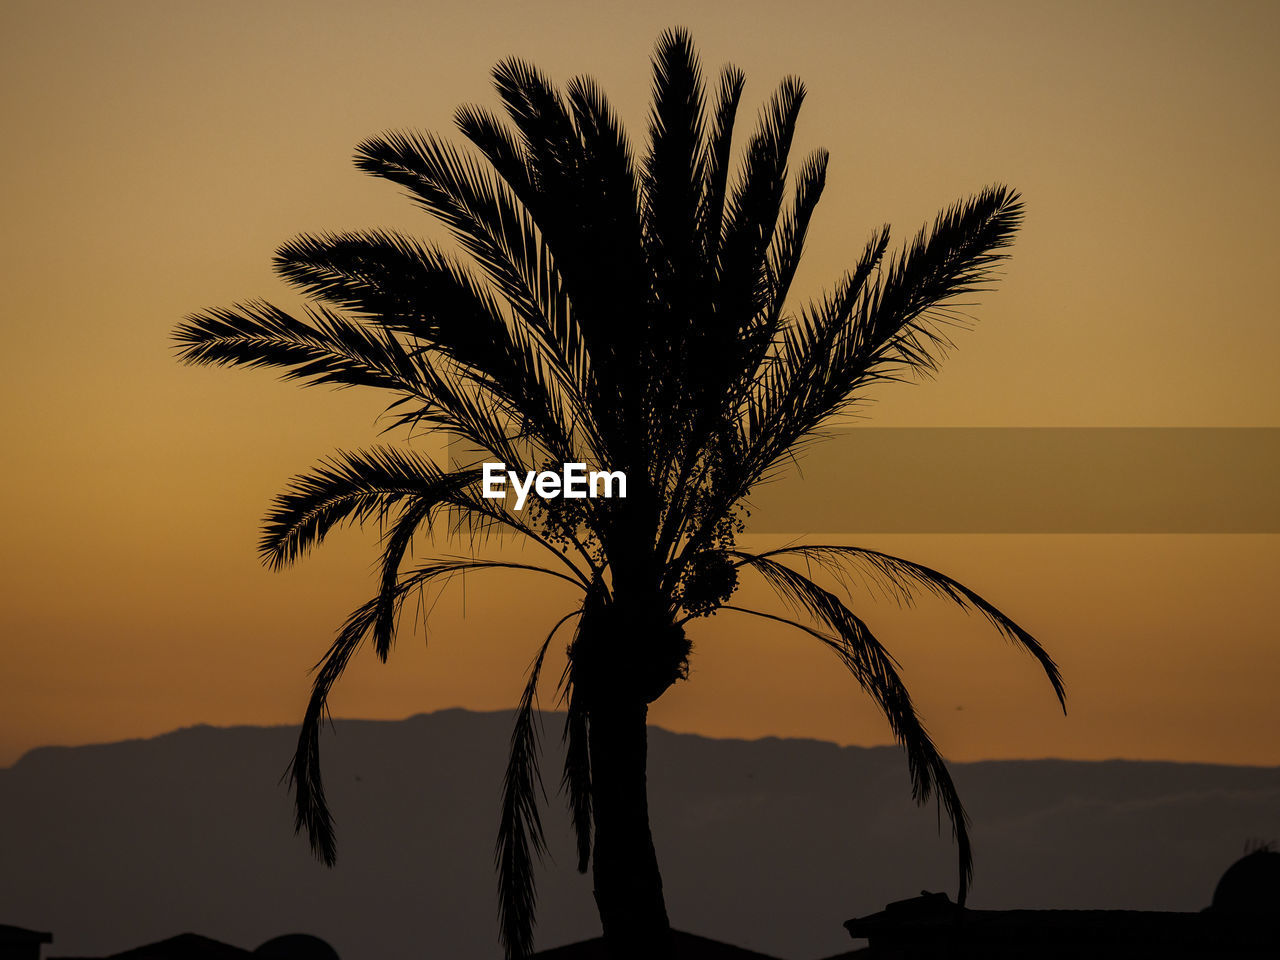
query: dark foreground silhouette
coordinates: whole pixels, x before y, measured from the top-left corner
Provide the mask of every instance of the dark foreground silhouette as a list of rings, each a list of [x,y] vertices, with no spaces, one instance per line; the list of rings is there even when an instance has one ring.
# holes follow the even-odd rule
[[[281,777],[296,732],[289,728],[191,728],[148,740],[33,751],[0,774],[0,920],[56,933],[45,955],[105,956],[190,931],[249,948],[289,930],[307,931],[328,941],[344,960],[422,960],[424,943],[449,960],[494,960],[498,950],[492,926],[492,823],[513,714],[449,710],[396,722],[339,720],[324,744],[331,763],[331,802],[349,825],[345,861],[330,872],[312,861],[303,841],[281,828],[292,815]],[[928,889],[946,889],[954,871],[953,853],[931,812],[900,803],[905,773],[894,748],[842,748],[813,740],[717,740],[650,729],[650,789],[656,835],[672,849],[666,883],[674,927],[771,956],[802,960],[839,954],[855,946],[841,924]],[[955,774],[973,809],[984,869],[971,906],[984,909],[1045,908],[1198,911],[1211,902],[1215,883],[1251,839],[1280,838],[1280,768],[1116,761],[1096,763],[1043,760],[956,764]],[[549,869],[542,880],[537,946],[544,949],[598,936],[587,877]],[[552,827],[547,838],[551,856],[561,863],[574,855],[572,833]],[[545,720],[550,761],[558,760],[560,715]]]
[[[955,904],[943,893],[924,893],[919,897],[893,903],[874,915],[844,923],[851,937],[869,939],[869,945],[828,960],[905,960],[929,957],[966,958],[1029,958],[1086,957],[1104,960],[1145,956],[1165,958],[1234,958],[1246,960],[1280,957],[1280,854],[1264,847],[1246,855],[1229,868],[1217,885],[1211,906],[1200,912],[1167,912],[1123,910],[971,910]],[[329,944],[312,936],[296,934],[274,938],[252,952],[190,933],[102,958],[49,958],[58,960],[340,960]],[[676,960],[773,960],[777,958],[708,938],[672,930],[670,948]],[[0,926],[0,960],[39,960],[40,946],[51,941],[50,934]],[[533,954],[535,960],[611,960],[612,949],[602,936]]]

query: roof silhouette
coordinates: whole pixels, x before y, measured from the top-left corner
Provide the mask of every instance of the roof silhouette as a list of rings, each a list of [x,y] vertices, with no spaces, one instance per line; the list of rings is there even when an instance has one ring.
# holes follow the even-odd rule
[[[50,960],[245,960],[250,957],[256,960],[339,960],[339,956],[327,942],[313,935],[297,933],[278,936],[267,941],[252,952],[208,937],[188,932],[157,942],[114,954],[104,958],[50,958]]]
[[[100,960],[243,960],[252,956],[249,951],[194,933],[186,932],[167,939],[110,955]],[[91,960],[91,958],[76,958],[62,957],[49,960]]]
[[[945,894],[924,892],[920,897],[891,903],[881,912],[844,923],[851,936],[870,940],[870,957],[891,959],[931,955],[945,948],[947,957],[991,960],[995,958],[1041,956],[1087,956],[1096,960],[1134,956],[1266,958],[1280,957],[1280,931],[1267,916],[1210,909],[1197,912],[1038,909],[976,910],[957,906]]]
[[[21,927],[4,924],[0,924],[0,945],[18,945],[51,943],[52,939],[52,933],[36,931]]]
[[[39,960],[42,946],[52,941],[51,933],[32,930],[0,923],[0,960]]]
[[[705,937],[673,930],[672,935],[674,960],[779,960],[774,957],[738,947]],[[609,955],[602,936],[576,943],[538,952],[532,955],[531,960],[609,960]]]
[[[313,935],[302,933],[293,933],[275,937],[263,943],[253,951],[253,955],[260,960],[340,960],[339,955],[327,942]]]

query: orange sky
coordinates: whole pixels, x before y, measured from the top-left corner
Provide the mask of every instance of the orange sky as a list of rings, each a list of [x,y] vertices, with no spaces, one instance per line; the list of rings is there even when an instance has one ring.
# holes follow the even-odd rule
[[[998,179],[1023,191],[1029,214],[1003,283],[934,384],[885,390],[876,425],[1280,426],[1280,332],[1272,290],[1280,253],[1275,159],[1280,153],[1280,7],[1272,3],[701,3],[467,3],[34,3],[11,0],[1,12],[5,287],[3,368],[6,514],[0,612],[0,765],[33,746],[148,735],[192,723],[295,723],[305,698],[306,674],[344,615],[369,592],[369,537],[346,533],[291,573],[269,574],[255,560],[256,522],[285,479],[334,449],[373,442],[378,396],[299,390],[263,374],[177,367],[168,334],[186,313],[255,296],[290,301],[268,267],[274,247],[297,232],[383,225],[438,235],[389,185],[355,173],[348,158],[356,141],[390,127],[446,128],[456,103],[491,100],[487,70],[498,58],[518,52],[561,79],[585,71],[600,80],[637,136],[644,125],[651,43],[666,25],[687,24],[711,69],[730,58],[746,71],[752,107],[788,72],[809,85],[798,149],[825,145],[833,159],[798,290],[814,292],[841,272],[873,226],[889,220],[904,238],[942,205]],[[1039,756],[1168,758],[1280,764],[1280,648],[1274,587],[1280,567],[1276,536],[876,536],[858,542],[914,557],[972,584],[1038,635],[1063,664],[1072,701],[1064,720],[1029,662],[964,618],[939,609],[858,608],[897,653],[943,749],[956,758]],[[831,658],[805,639],[725,616],[696,625],[694,676],[658,703],[652,719],[674,728],[723,735],[803,734],[856,743],[884,742],[887,732]],[[534,583],[473,577],[434,610],[430,650],[406,632],[390,665],[359,662],[334,697],[334,714],[391,717],[448,706],[509,707],[534,646],[569,600]]]

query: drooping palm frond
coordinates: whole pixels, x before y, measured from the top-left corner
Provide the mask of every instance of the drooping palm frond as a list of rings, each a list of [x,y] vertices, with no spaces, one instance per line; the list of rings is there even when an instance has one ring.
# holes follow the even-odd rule
[[[311,692],[288,775],[295,797],[295,829],[307,832],[312,851],[324,864],[332,866],[336,860],[336,837],[333,817],[327,803],[320,766],[320,734],[327,712],[328,696],[353,656],[378,628],[380,613],[388,599],[398,609],[407,595],[440,580],[447,581],[457,575],[471,570],[500,569],[535,572],[579,585],[577,581],[562,573],[533,564],[481,559],[441,560],[421,565],[401,575],[388,594],[386,581],[381,581],[379,593],[352,612],[316,668]]]
[[[907,756],[914,800],[922,805],[935,795],[949,820],[957,848],[959,880],[958,902],[964,903],[973,874],[972,847],[968,832],[968,818],[944,761],[918,715],[899,673],[896,661],[872,634],[868,627],[833,594],[791,568],[768,558],[738,553],[744,564],[760,573],[783,600],[821,625],[825,630],[810,628],[789,619],[733,605],[721,607],[778,621],[798,627],[818,639],[835,652],[878,706]]]
[[[336,862],[337,851],[333,817],[328,805],[320,765],[320,731],[327,714],[327,697],[356,651],[372,630],[376,619],[378,597],[364,604],[350,615],[317,668],[306,710],[303,718],[295,751],[288,773],[295,800],[295,831],[306,831],[312,851],[328,867]]]
[[[383,538],[383,547],[379,562],[379,590],[372,634],[376,656],[385,664],[395,638],[402,597],[398,589],[400,567],[415,535],[422,524],[428,523],[432,511],[439,508],[440,500],[424,497],[412,501],[398,515]]]
[[[969,819],[943,758],[920,722],[900,712],[903,721],[889,720],[895,736],[908,755],[912,776],[913,798],[922,805],[935,791],[951,823],[953,839],[957,846],[959,881],[957,901],[963,907],[973,875],[972,843],[968,833]],[[874,693],[874,679],[863,672],[864,668],[842,637],[829,635],[791,619],[726,603],[720,609],[755,616],[796,628],[812,636],[834,651],[867,692],[873,694],[888,719],[881,696]],[[886,692],[885,697],[891,702],[897,699]]]
[[[739,554],[741,562],[785,556],[795,556],[814,561],[840,574],[842,566],[852,564],[873,577],[889,594],[906,603],[912,603],[915,588],[949,601],[967,611],[977,611],[1007,640],[1026,651],[1041,665],[1065,714],[1065,686],[1056,662],[1033,636],[1001,611],[970,588],[927,566],[880,552],[857,547],[819,544],[790,546],[754,555]]]
[[[545,549],[570,571],[570,580],[585,591],[598,590],[607,596],[609,591],[601,582],[604,566],[598,554],[600,547],[594,530],[587,531],[590,541],[584,542],[575,530],[561,529],[554,532],[539,528],[531,518],[513,513],[498,501],[482,498],[474,488],[466,488],[453,493],[449,505],[457,510],[458,516],[464,521],[478,522],[483,526],[501,527]]]
[[[345,454],[313,473],[295,478],[292,489],[276,499],[276,508],[266,521],[261,549],[268,562],[278,568],[321,541],[332,526],[346,518],[362,519],[376,510],[385,518],[402,499],[406,503],[384,536],[379,585],[373,616],[372,632],[378,657],[385,663],[393,641],[402,597],[399,578],[399,568],[417,530],[454,497],[457,492],[476,482],[477,476],[472,470],[447,474],[423,458],[390,448],[363,454]]]
[[[555,624],[542,644],[529,669],[510,740],[510,752],[503,783],[501,820],[495,852],[495,866],[498,873],[500,938],[508,957],[525,958],[532,950],[536,899],[535,860],[541,859],[547,849],[538,804],[539,793],[544,793],[539,764],[538,721],[536,715],[537,687],[545,655],[554,636],[566,622],[582,613],[576,609],[562,618]]]

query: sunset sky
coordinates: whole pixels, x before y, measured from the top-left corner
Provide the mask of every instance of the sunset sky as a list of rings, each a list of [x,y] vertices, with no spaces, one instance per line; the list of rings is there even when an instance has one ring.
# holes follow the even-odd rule
[[[503,56],[522,55],[561,81],[585,72],[600,80],[638,142],[645,128],[652,44],[666,26],[688,26],[711,73],[730,60],[746,71],[749,117],[788,73],[809,87],[795,157],[821,145],[832,152],[828,181],[795,290],[816,295],[849,265],[874,227],[889,221],[901,242],[943,206],[999,180],[1023,192],[1028,214],[1002,281],[935,382],[883,389],[867,426],[1280,426],[1280,327],[1274,290],[1279,271],[1280,3],[609,3],[109,3],[8,1],[2,13],[5,348],[0,354],[6,458],[0,616],[0,766],[33,747],[149,736],[187,724],[297,723],[313,665],[348,612],[371,594],[372,535],[344,531],[292,571],[272,574],[256,560],[257,523],[284,481],[333,451],[377,442],[382,396],[281,385],[268,373],[179,367],[170,332],[186,314],[255,297],[296,303],[269,267],[274,248],[299,232],[387,226],[440,239],[442,233],[387,183],[356,173],[349,159],[358,140],[391,128],[447,129],[460,102],[495,104],[488,69]],[[1116,757],[1280,764],[1280,545],[1276,535],[870,535],[855,542],[920,560],[974,587],[1030,629],[1061,662],[1071,710],[1064,718],[1034,663],[964,615],[928,604],[907,611],[861,596],[856,608],[896,654],[939,745],[951,758]],[[530,657],[573,594],[513,575],[476,575],[444,594],[430,614],[428,647],[410,619],[387,666],[368,655],[355,664],[331,700],[335,716],[394,718],[450,706],[513,707]],[[888,730],[833,658],[809,638],[728,613],[693,626],[694,672],[651,709],[652,723],[720,736],[806,735],[859,745],[888,742]]]

